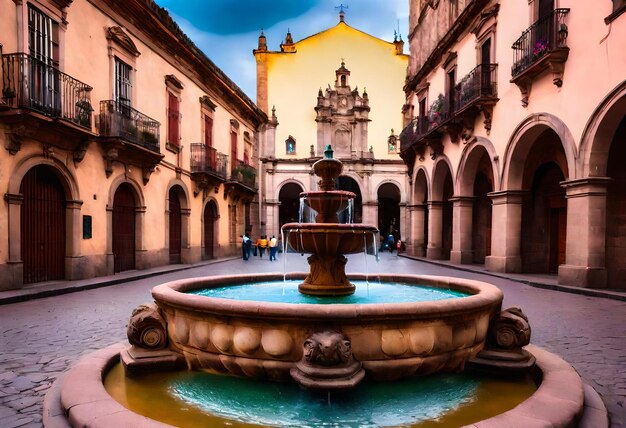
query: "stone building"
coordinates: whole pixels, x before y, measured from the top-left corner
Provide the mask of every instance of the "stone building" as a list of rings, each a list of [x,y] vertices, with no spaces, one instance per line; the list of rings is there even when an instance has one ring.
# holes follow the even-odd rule
[[[580,287],[625,288],[626,275],[626,143],[626,4],[623,0],[588,2],[561,0],[498,1],[488,0],[411,0],[410,5],[410,58],[406,87],[405,126],[401,134],[401,155],[408,166],[411,179],[409,248],[412,253],[434,259],[450,259],[454,264],[478,263],[495,272],[520,272],[558,275],[559,283]]]
[[[237,253],[241,234],[258,219],[256,174],[258,134],[268,117],[185,36],[165,11],[150,0],[107,1],[37,0],[0,1],[0,36],[2,64],[0,75],[0,190],[4,196],[0,209],[0,291],[46,281],[82,279],[169,264],[188,263]]]
[[[261,230],[270,235],[280,236],[280,227],[285,223],[299,220],[299,194],[304,191],[318,190],[316,177],[311,174],[311,165],[322,156],[325,145],[331,144],[336,158],[343,160],[344,171],[338,182],[339,188],[357,193],[353,221],[377,225],[384,230],[395,229],[397,236],[403,233],[407,217],[406,200],[408,182],[405,166],[399,156],[398,133],[402,126],[401,106],[404,99],[402,89],[409,57],[403,53],[404,42],[397,36],[393,42],[387,42],[351,27],[342,12],[335,26],[295,42],[289,30],[278,52],[269,50],[266,38],[261,32],[254,54],[257,66],[257,105],[270,116],[264,138],[260,142],[261,180],[260,184]]]

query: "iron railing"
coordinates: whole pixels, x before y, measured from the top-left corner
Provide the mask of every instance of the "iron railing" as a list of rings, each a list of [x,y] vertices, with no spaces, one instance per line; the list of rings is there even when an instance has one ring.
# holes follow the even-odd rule
[[[461,80],[455,87],[455,97],[454,112],[458,111],[478,100],[482,98],[497,98],[497,64],[481,64],[476,67],[465,76]]]
[[[400,152],[410,148],[414,144],[418,141],[431,129],[429,122],[428,117],[414,117],[411,121],[403,130],[400,134]]]
[[[92,87],[61,71],[57,68],[26,53],[2,54],[2,70],[1,95],[3,100],[9,107],[29,109],[53,118],[60,118],[69,120],[84,128],[91,129],[93,108],[90,99]]]
[[[568,31],[565,19],[570,9],[560,8],[540,19],[530,26],[512,46],[514,53],[512,72],[513,77],[518,75],[552,51],[558,48],[563,48],[567,47],[566,43]]]
[[[240,160],[236,160],[233,167],[231,171],[231,180],[239,182],[247,186],[254,188],[256,183],[256,172],[255,168],[247,164]]]
[[[191,172],[207,172],[225,178],[227,177],[228,155],[218,152],[214,147],[208,147],[202,143],[192,143],[190,146],[191,159],[190,157],[190,166]]]
[[[159,134],[160,123],[157,121],[145,115],[123,102],[111,100],[100,101],[100,111],[97,123],[99,132],[101,136],[121,138],[130,142],[144,147],[156,153],[160,153]]]

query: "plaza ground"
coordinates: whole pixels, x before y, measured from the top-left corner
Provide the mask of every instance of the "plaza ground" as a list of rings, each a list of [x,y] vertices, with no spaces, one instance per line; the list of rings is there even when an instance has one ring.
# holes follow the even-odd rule
[[[90,280],[44,284],[21,290],[0,293],[0,415],[2,427],[41,427],[43,397],[54,381],[86,353],[126,340],[126,326],[132,310],[139,304],[151,301],[150,290],[154,285],[177,279],[209,275],[242,274],[259,272],[308,271],[307,257],[297,254],[279,254],[278,261],[271,262],[266,258],[252,257],[247,263],[238,258],[192,266],[177,265],[144,271],[134,271]],[[498,286],[505,293],[503,308],[519,305],[529,318],[532,329],[531,342],[559,355],[574,366],[585,382],[600,394],[609,412],[612,427],[626,427],[626,293],[570,289],[556,285],[555,277],[543,276],[515,275],[513,279],[480,271],[481,267],[464,266],[463,270],[443,263],[433,263],[385,253],[377,263],[372,256],[350,255],[346,272],[395,273],[451,276],[486,281]],[[570,292],[586,292],[591,295]]]

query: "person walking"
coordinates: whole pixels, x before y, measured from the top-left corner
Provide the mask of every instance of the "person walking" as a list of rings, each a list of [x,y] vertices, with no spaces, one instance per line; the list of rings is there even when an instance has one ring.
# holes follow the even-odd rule
[[[262,258],[264,253],[265,248],[268,246],[268,241],[266,235],[261,235],[261,236],[257,241],[257,249],[259,257]]]
[[[278,241],[277,239],[273,234],[268,243],[270,252],[269,259],[270,261],[277,260],[276,255],[278,248]]]
[[[246,261],[249,259],[251,246],[251,240],[248,233],[246,233],[242,238],[242,256],[244,261]]]

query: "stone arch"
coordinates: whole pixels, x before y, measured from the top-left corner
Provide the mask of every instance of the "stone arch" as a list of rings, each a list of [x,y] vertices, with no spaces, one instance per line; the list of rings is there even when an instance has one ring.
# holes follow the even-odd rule
[[[54,156],[46,157],[39,155],[33,155],[25,158],[18,162],[10,175],[5,199],[8,205],[7,228],[9,246],[8,251],[8,260],[14,270],[13,277],[18,284],[23,283],[22,246],[21,237],[22,232],[21,217],[23,198],[20,189],[24,177],[34,168],[41,166],[48,166],[58,179],[64,193],[65,201],[65,269],[63,275],[65,279],[77,279],[79,258],[80,254],[81,224],[80,210],[82,203],[76,177],[73,172],[68,169],[65,164]]]
[[[456,178],[457,187],[456,192],[457,196],[455,220],[458,224],[454,231],[459,234],[456,244],[455,257],[460,263],[484,263],[487,256],[491,255],[492,219],[492,201],[488,195],[499,188],[498,180],[499,178],[496,153],[494,148],[490,141],[482,137],[464,148]]]
[[[411,232],[408,240],[407,251],[417,256],[422,257],[426,255],[426,249],[428,241],[428,202],[430,198],[430,191],[429,175],[427,170],[424,166],[420,165],[415,171],[413,175],[413,181],[411,202],[410,209]]]
[[[580,177],[606,176],[608,157],[609,151],[613,136],[617,130],[623,118],[626,111],[626,79],[603,99],[597,108],[595,109],[586,125],[582,135],[580,148],[579,165]]]
[[[123,185],[131,192],[134,200],[134,211],[132,215],[133,242],[132,243],[133,250],[132,259],[132,269],[136,268],[140,269],[144,267],[144,261],[141,257],[144,249],[143,234],[144,219],[146,208],[141,185],[132,179],[128,178],[122,173],[113,179],[109,191],[107,208],[107,271],[110,274],[123,270],[119,261],[116,262],[116,256],[119,252],[118,248],[118,231],[119,227],[118,223],[126,220],[120,220],[120,212],[116,206],[115,199],[117,193]]]
[[[275,199],[279,201],[278,214],[278,231],[284,223],[299,222],[299,203],[300,193],[305,192],[305,188],[298,180],[286,180],[279,185],[276,190],[277,194]]]
[[[377,226],[382,236],[387,236],[392,233],[396,241],[404,233],[400,210],[400,204],[402,199],[401,190],[401,186],[393,180],[385,180],[379,184],[376,190],[378,206],[378,213]]]
[[[479,163],[482,157],[486,156],[491,166],[492,176],[493,190],[500,189],[499,158],[491,141],[483,137],[476,137],[475,141],[465,146],[459,164],[456,176],[456,185],[455,194],[462,196],[473,196],[474,179],[479,168]]]
[[[353,223],[359,223],[363,222],[363,184],[360,177],[354,173],[346,173],[348,174],[343,174],[336,179],[336,189],[350,191],[355,193],[355,197],[353,207]],[[347,221],[345,217],[343,221]]]
[[[529,116],[520,123],[513,132],[505,150],[504,163],[500,181],[500,190],[522,190],[523,186],[526,160],[536,141],[548,130],[552,131],[559,139],[565,158],[563,169],[565,169],[565,180],[576,177],[576,165],[577,153],[576,144],[571,133],[566,125],[556,116],[546,113],[537,113]]]
[[[219,205],[216,199],[212,197],[208,197],[203,204],[201,222],[202,246],[202,256],[203,260],[212,259],[216,257],[216,248],[218,247],[219,239],[219,220],[220,216],[219,209]]]
[[[168,184],[166,196],[167,200],[165,207],[165,240],[168,244],[169,254],[169,264],[190,263],[189,256],[190,238],[190,221],[189,194],[186,185],[178,179],[174,179]]]
[[[431,198],[429,201],[429,223],[427,257],[434,259],[449,259],[452,246],[453,214],[452,203],[452,199],[454,195],[454,181],[452,173],[453,169],[449,160],[446,156],[441,156],[436,161],[433,168],[431,183]]]

